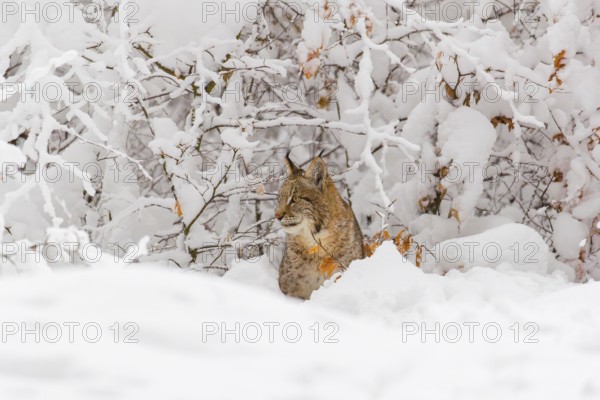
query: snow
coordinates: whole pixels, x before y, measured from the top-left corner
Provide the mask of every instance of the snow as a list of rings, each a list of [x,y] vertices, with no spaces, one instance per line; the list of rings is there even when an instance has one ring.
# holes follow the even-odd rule
[[[491,123],[479,112],[466,107],[461,107],[448,114],[445,120],[439,127],[439,146],[441,146],[441,155],[438,161],[443,165],[449,165],[451,169],[447,177],[442,180],[441,184],[448,188],[457,185],[463,186],[462,193],[454,198],[453,205],[460,214],[461,220],[469,216],[467,211],[474,207],[483,191],[484,167],[488,160],[488,156],[496,140],[496,133]]]
[[[248,260],[237,260],[233,261],[230,268],[224,276],[224,279],[240,283],[246,285],[257,287],[276,295],[283,296],[279,289],[278,280],[278,270],[267,260],[267,256],[260,258],[255,258]]]
[[[324,149],[328,163],[336,165],[336,180],[356,207],[357,219],[369,237],[385,226],[420,228],[411,232],[417,239],[439,237],[425,245],[462,236],[470,220],[493,215],[529,225],[540,234],[558,260],[566,263],[584,279],[595,268],[599,242],[593,239],[598,209],[600,144],[598,137],[600,97],[593,89],[600,78],[597,56],[600,46],[597,23],[588,14],[599,2],[552,1],[542,4],[533,16],[523,9],[508,11],[519,4],[504,5],[508,13],[498,20],[491,15],[491,0],[474,6],[468,2],[433,1],[422,7],[402,1],[317,2],[301,4],[227,0],[221,2],[101,1],[104,13],[91,21],[88,2],[62,4],[63,18],[55,22],[21,9],[47,9],[37,0],[9,4],[0,27],[0,92],[0,158],[5,162],[27,162],[37,172],[49,163],[79,163],[74,182],[39,182],[26,187],[28,173],[16,171],[0,189],[0,195],[19,194],[12,204],[28,204],[31,213],[20,213],[2,200],[1,230],[3,240],[42,241],[53,228],[81,230],[104,249],[136,242],[150,233],[150,256],[192,264],[197,251],[208,242],[226,243],[228,239],[272,244],[278,235],[269,224],[280,176],[270,174],[258,183],[204,173],[205,164],[217,164],[220,170],[248,172],[248,166],[279,163],[289,149],[303,163]],[[554,244],[553,222],[564,211],[588,229],[582,260],[563,256]],[[54,100],[33,92],[37,85],[64,88]],[[544,171],[531,179],[520,179],[520,165],[532,165]],[[91,84],[101,93],[98,99],[87,98],[81,86]],[[103,179],[92,183],[84,167],[91,164]],[[255,224],[256,231],[242,232],[241,227]],[[230,259],[218,267],[230,268]],[[448,18],[458,10],[461,18]],[[470,236],[485,231],[472,229]]]
[[[432,268],[447,272],[451,269],[468,269],[474,266],[497,266],[503,264],[508,264],[513,268],[537,272],[541,274],[547,274],[550,254],[548,246],[540,235],[533,229],[521,224],[505,224],[496,228],[490,229],[478,234],[449,240],[440,243],[436,247],[435,257],[431,262]]]
[[[0,144],[0,158],[3,162],[3,166],[2,175],[8,172],[14,167],[18,168],[26,162],[26,157],[22,153],[17,147],[2,141]]]
[[[173,0],[168,2],[156,1],[141,3],[122,1],[120,2],[132,4],[126,11],[128,17],[134,21],[136,30],[142,32],[150,27],[155,37],[160,38],[155,45],[156,57],[163,57],[188,46],[192,43],[200,43],[204,45],[216,45],[227,40],[233,40],[245,23],[256,19],[257,9],[257,1],[249,0],[237,1],[225,0],[217,2],[191,2],[183,0]]]
[[[580,256],[581,242],[585,243],[588,236],[588,232],[585,225],[567,213],[560,213],[557,217],[555,222],[554,243],[558,253],[566,259],[576,259]]]
[[[221,134],[221,138],[225,144],[237,149],[250,149],[256,147],[260,142],[248,142],[248,134],[238,129],[227,129]]]
[[[108,0],[65,3],[27,1],[2,3],[0,39],[0,399],[185,399],[189,398],[358,399],[572,399],[599,398],[599,307],[600,253],[600,93],[600,24],[590,10],[600,10],[600,0],[527,2],[505,2],[499,20],[491,12],[493,2],[434,0],[421,7],[405,0],[317,2]],[[342,197],[349,200],[365,237],[403,234],[413,245],[403,256],[391,242],[384,242],[370,259],[357,261],[330,279],[305,302],[285,297],[279,290],[277,266],[284,248],[284,234],[273,216],[286,153],[303,166],[321,151]],[[85,324],[104,333],[99,343],[88,343],[79,331]],[[22,338],[17,328],[43,325],[39,344],[34,333]],[[59,6],[64,12],[57,22],[36,13]],[[303,330],[297,344],[282,335],[282,327]],[[79,323],[73,344],[64,335],[69,323]],[[49,344],[55,325],[63,328],[62,340]],[[240,339],[222,329],[241,325]],[[254,344],[248,336],[258,329],[264,334]],[[61,89],[55,98],[43,90],[52,87]],[[485,335],[503,331],[497,343]],[[457,328],[462,334],[455,344],[450,336]],[[63,174],[54,181],[43,173]]]
[[[546,399],[592,399],[600,395],[596,372],[600,366],[598,339],[600,332],[600,313],[588,304],[600,301],[600,284],[576,285],[567,283],[562,277],[475,267],[464,273],[453,271],[444,277],[424,272],[404,260],[390,244],[384,244],[371,259],[355,262],[342,277],[318,290],[308,302],[290,299],[275,291],[276,270],[266,261],[239,263],[223,278],[138,264],[112,266],[106,261],[87,271],[61,272],[41,277],[27,275],[0,281],[0,305],[4,342],[0,347],[0,395],[13,399],[61,398],[162,399],[220,398],[279,399],[379,398]],[[58,328],[63,334],[56,343],[47,343],[57,338]],[[23,328],[31,330],[22,341]],[[40,344],[31,331],[40,333]]]
[[[310,301],[337,308],[355,315],[375,317],[383,320],[392,325],[400,325],[404,322],[416,320],[465,322],[472,318],[478,320],[508,317],[495,314],[493,309],[507,307],[507,309],[514,308],[525,300],[533,300],[543,294],[548,294],[570,285],[563,275],[557,274],[552,276],[520,271],[515,265],[507,265],[503,268],[492,269],[486,266],[475,266],[464,272],[453,270],[443,276],[427,273],[422,269],[416,267],[399,254],[391,242],[385,242],[371,258],[354,262],[336,283],[315,292]]]

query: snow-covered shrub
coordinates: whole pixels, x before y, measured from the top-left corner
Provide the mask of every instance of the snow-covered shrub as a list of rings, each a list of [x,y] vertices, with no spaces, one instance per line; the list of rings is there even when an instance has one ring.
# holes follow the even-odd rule
[[[230,258],[273,254],[281,236],[271,216],[278,183],[284,172],[282,157],[289,150],[300,165],[322,151],[345,196],[351,200],[365,234],[405,228],[425,247],[467,234],[481,217],[498,216],[496,223],[520,222],[537,230],[560,260],[574,267],[580,280],[589,275],[600,280],[598,235],[600,227],[600,94],[595,89],[600,82],[599,0],[497,1],[310,0],[278,1],[82,1],[69,4],[58,19],[40,3],[29,0],[4,11],[0,34],[0,156],[3,164],[0,206],[0,237],[5,243],[25,240],[44,243],[58,230],[71,227],[73,237],[81,238],[81,231],[106,251],[136,259],[131,250],[149,235],[148,258],[169,260],[182,267],[226,269]],[[36,20],[20,8],[37,5],[42,16]]]

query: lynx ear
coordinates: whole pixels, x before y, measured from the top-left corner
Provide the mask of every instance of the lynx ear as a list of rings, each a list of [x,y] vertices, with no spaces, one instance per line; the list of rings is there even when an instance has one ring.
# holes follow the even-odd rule
[[[297,167],[289,157],[290,153],[289,151],[286,155],[285,160],[286,166],[288,170],[288,174],[291,176],[292,175],[299,175],[303,173],[304,172],[301,168]]]
[[[323,181],[328,175],[327,166],[321,157],[317,157],[312,160],[307,170],[304,175],[304,176],[312,181],[317,187],[322,188]]]

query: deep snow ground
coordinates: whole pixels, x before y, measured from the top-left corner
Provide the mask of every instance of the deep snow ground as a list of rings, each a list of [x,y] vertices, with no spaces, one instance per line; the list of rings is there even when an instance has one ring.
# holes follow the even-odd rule
[[[463,273],[451,270],[445,277],[425,273],[404,260],[391,245],[384,244],[371,259],[353,263],[343,277],[316,292],[307,303],[285,298],[276,288],[276,270],[265,261],[238,263],[224,279],[134,264],[122,269],[97,264],[92,270],[10,278],[0,281],[0,305],[4,334],[0,349],[0,394],[3,399],[285,399],[575,399],[596,399],[600,394],[598,372],[600,365],[600,311],[590,305],[600,302],[600,283],[570,284],[559,273],[550,276],[504,268],[472,268]],[[22,338],[22,323],[35,332],[35,322],[39,322],[40,344],[33,332]],[[48,343],[58,332],[54,323],[62,327],[62,338],[55,343]],[[65,324],[75,323],[72,338]],[[116,323],[120,323],[119,336],[115,339]],[[440,324],[437,344],[435,322]],[[103,331],[98,339],[96,326]],[[431,331],[423,338],[423,328]]]

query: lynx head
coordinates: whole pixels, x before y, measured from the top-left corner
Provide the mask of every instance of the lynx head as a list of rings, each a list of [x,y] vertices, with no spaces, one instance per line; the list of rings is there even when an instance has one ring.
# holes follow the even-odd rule
[[[313,159],[305,172],[291,161],[288,153],[285,160],[288,171],[288,177],[280,187],[279,196],[279,203],[274,216],[280,221],[285,232],[289,234],[317,233],[321,229],[327,214],[327,206],[326,191],[331,180],[327,170],[327,166],[320,156]]]

